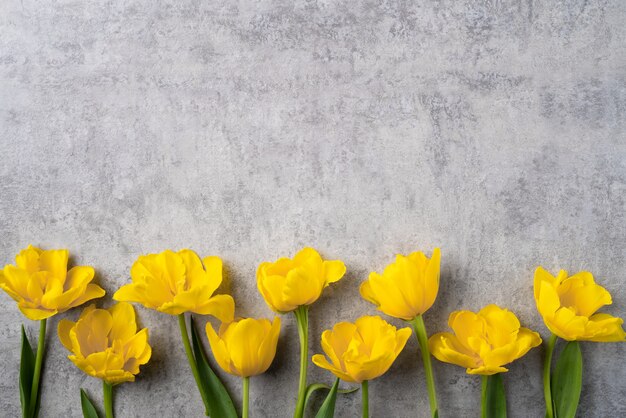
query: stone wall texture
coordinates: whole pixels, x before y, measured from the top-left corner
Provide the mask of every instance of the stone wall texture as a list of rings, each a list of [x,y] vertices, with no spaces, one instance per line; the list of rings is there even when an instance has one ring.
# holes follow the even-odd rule
[[[319,334],[336,322],[376,312],[358,296],[358,286],[371,270],[380,271],[396,254],[442,247],[441,292],[425,319],[430,332],[444,331],[449,312],[496,303],[512,309],[526,326],[548,335],[535,307],[532,292],[533,270],[540,264],[550,270],[590,270],[614,297],[609,313],[626,316],[626,2],[620,0],[524,1],[309,1],[100,0],[0,1],[0,259],[4,265],[26,244],[70,248],[75,263],[93,265],[108,296],[98,303],[109,306],[111,293],[128,280],[130,266],[139,254],[189,247],[201,254],[222,256],[239,316],[272,316],[256,287],[255,269],[260,262],[294,254],[301,246],[314,246],[327,258],[345,260],[347,277],[329,288],[311,311],[311,355],[320,351]],[[203,407],[184,355],[175,318],[137,306],[141,324],[150,328],[154,356],[135,382],[116,389],[118,417],[202,417]],[[626,344],[584,343],[585,367],[579,417],[626,417]],[[426,389],[415,338],[411,339],[388,374],[369,385],[372,417],[429,417]],[[251,410],[254,417],[291,417],[298,377],[298,344],[294,316],[285,316],[276,361],[267,373],[251,381]],[[75,369],[54,332],[59,318],[77,318],[77,309],[50,320],[42,417],[80,417],[79,388],[83,387],[100,404],[100,382]],[[19,417],[18,372],[20,322],[36,338],[37,324],[24,319],[8,295],[0,295],[0,416]],[[505,379],[511,417],[542,417],[541,347],[512,365]],[[442,417],[479,416],[480,380],[456,366],[434,362]],[[359,415],[360,394],[341,396],[336,416],[350,417]],[[332,375],[311,365],[310,380],[331,383]],[[225,382],[239,403],[241,382],[226,375]],[[323,402],[319,395],[310,406],[310,413]]]

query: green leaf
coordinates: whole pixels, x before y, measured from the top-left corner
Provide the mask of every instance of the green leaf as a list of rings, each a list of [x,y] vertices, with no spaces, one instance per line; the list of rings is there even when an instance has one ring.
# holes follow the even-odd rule
[[[559,418],[573,418],[575,417],[580,397],[582,385],[582,356],[579,343],[575,341],[567,343],[559,357],[552,375],[551,384],[551,388],[555,411],[555,416]]]
[[[305,406],[309,400],[313,393],[319,390],[331,390],[331,387],[327,385],[319,383],[314,384],[310,384],[307,388],[305,394]],[[360,388],[358,387],[347,389],[338,389],[338,394],[345,394],[352,393],[358,390]]]
[[[339,379],[337,378],[325,400],[320,409],[314,418],[334,418],[335,405],[338,391]]]
[[[238,418],[237,413],[231,398],[222,382],[212,369],[208,362],[195,327],[193,318],[190,318],[193,351],[197,364],[201,382],[201,389],[205,395],[205,400],[206,415],[215,418]]]
[[[93,404],[83,389],[80,389],[81,403],[82,410],[84,418],[100,418]]]
[[[19,380],[20,395],[20,399],[22,407],[22,414],[23,418],[30,418],[29,406],[30,404],[32,383],[33,379],[35,364],[35,356],[25,332],[24,326],[22,324],[21,331],[21,354]]]
[[[506,397],[502,377],[499,373],[487,377],[487,383],[485,405],[484,404],[485,411],[484,416],[487,418],[506,418],[507,414],[506,407]]]

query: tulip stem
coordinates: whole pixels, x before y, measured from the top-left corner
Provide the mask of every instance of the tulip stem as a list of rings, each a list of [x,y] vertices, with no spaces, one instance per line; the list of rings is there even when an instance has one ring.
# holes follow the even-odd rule
[[[545,400],[546,404],[546,418],[554,418],[553,407],[553,402],[551,392],[551,384],[550,380],[551,364],[553,353],[557,339],[557,336],[552,333],[547,343],[546,352],[546,357],[544,361],[543,377],[544,393]]]
[[[486,375],[482,375],[481,378],[482,383],[481,398],[481,418],[487,418],[487,396],[488,380],[488,376]]]
[[[302,418],[304,414],[306,396],[307,378],[308,354],[308,306],[304,305],[299,307],[293,311],[297,321],[300,344],[300,371],[298,395],[296,407],[294,414],[294,418]]]
[[[365,380],[362,383],[362,418],[368,418],[369,416],[369,403],[368,386],[368,382],[369,381]]]
[[[29,407],[30,415],[32,417],[37,417],[36,411],[39,398],[39,386],[45,346],[46,327],[47,319],[42,319],[40,322],[40,326],[38,344],[31,390],[31,395]]]
[[[428,339],[424,321],[422,315],[417,315],[413,322],[415,331],[418,341],[424,366],[429,398],[431,413],[433,417],[438,417],[438,410],[435,386],[432,367],[428,345]]]
[[[109,383],[103,380],[103,394],[105,413],[106,418],[114,418],[113,407],[113,386]]]
[[[207,399],[205,399],[205,394],[202,388],[202,382],[199,373],[196,361],[190,344],[189,339],[184,313],[178,315],[179,325],[182,339],[187,357],[195,380],[199,391],[201,395],[204,405],[207,405]],[[206,414],[208,417],[208,410]]]
[[[248,418],[249,412],[249,377],[243,377],[243,389],[242,410],[242,418]]]

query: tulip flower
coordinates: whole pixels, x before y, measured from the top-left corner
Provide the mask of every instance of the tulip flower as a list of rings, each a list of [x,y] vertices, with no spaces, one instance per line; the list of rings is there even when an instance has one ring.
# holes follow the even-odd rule
[[[303,248],[293,259],[281,258],[275,262],[262,262],[257,271],[257,285],[261,294],[271,309],[279,313],[293,312],[297,320],[301,350],[300,354],[300,376],[297,402],[294,417],[300,418],[304,415],[308,351],[308,306],[315,302],[321,295],[324,288],[342,278],[346,270],[344,263],[338,260],[329,261],[323,260],[318,252],[311,248]]]
[[[210,399],[206,392],[207,384],[203,379],[198,369],[198,362],[203,360],[193,353],[189,338],[184,312],[214,316],[224,322],[232,322],[234,315],[234,299],[229,295],[213,295],[222,282],[222,262],[219,257],[209,256],[201,260],[196,253],[187,248],[177,252],[167,250],[160,253],[140,256],[131,268],[131,283],[123,286],[112,297],[118,301],[137,302],[148,308],[177,316],[184,348],[195,380],[208,413],[210,408]]]
[[[622,327],[623,319],[604,313],[596,313],[601,307],[612,304],[611,294],[603,287],[595,283],[592,273],[583,271],[568,277],[568,273],[561,269],[556,277],[551,274],[542,267],[538,267],[535,272],[534,281],[534,296],[538,310],[551,334],[547,344],[546,357],[543,376],[544,382],[544,394],[546,401],[546,417],[552,418],[555,413],[551,390],[551,379],[550,374],[553,351],[558,337],[570,342],[568,346],[572,349],[567,350],[580,365],[582,375],[582,359],[579,354],[580,350],[577,341],[612,342],[626,341],[626,334]],[[573,402],[569,402],[569,408],[575,414],[577,403],[572,407]],[[570,389],[578,392],[577,397],[580,393],[579,389]]]
[[[275,356],[278,339],[280,332],[280,318],[276,317],[272,322],[266,319],[259,319],[247,318],[228,323],[222,323],[218,335],[209,322],[206,326],[206,331],[213,355],[220,366],[226,372],[243,378],[243,418],[247,418],[249,409],[249,377],[264,373],[270,366]]]
[[[343,322],[337,323],[332,330],[327,330],[323,332],[321,340],[322,347],[327,357],[318,353],[312,357],[313,363],[320,367],[328,370],[337,377],[347,382],[358,383],[362,384],[362,414],[364,418],[368,416],[368,382],[386,373],[404,347],[412,332],[409,328],[403,328],[398,330],[378,316],[363,316],[355,321],[355,323]]]
[[[138,331],[133,306],[127,303],[121,302],[108,309],[96,309],[95,305],[91,305],[82,312],[77,322],[64,319],[58,323],[58,334],[61,342],[72,354],[67,357],[80,369],[88,375],[101,379],[103,384],[105,412],[107,418],[113,418],[112,387],[123,382],[133,382],[139,371],[139,367],[147,363],[151,356],[151,348],[148,342],[148,328]]]
[[[23,417],[34,417],[38,416],[39,383],[44,351],[47,318],[104,295],[105,291],[97,285],[90,283],[94,276],[94,268],[87,266],[75,266],[68,270],[69,251],[65,249],[55,250],[44,250],[30,245],[16,256],[14,265],[7,265],[0,272],[0,288],[16,301],[21,312],[29,319],[39,321],[40,325],[39,337],[35,363],[32,367],[28,367],[24,354],[32,351],[22,326],[22,347],[21,374],[28,374],[32,372],[32,385],[28,388],[22,387],[26,381],[20,381]]]
[[[396,261],[386,266],[382,274],[374,272],[370,273],[369,278],[360,285],[360,294],[364,299],[376,305],[379,310],[390,316],[408,321],[413,325],[419,345],[425,370],[431,413],[433,417],[437,416],[438,409],[434,379],[428,346],[428,337],[423,318],[423,314],[432,306],[438,294],[440,273],[440,248],[435,248],[430,259],[421,252],[413,252],[407,256],[401,255],[396,255]]]
[[[489,384],[488,377],[509,371],[504,366],[523,356],[531,349],[541,344],[541,339],[539,334],[521,326],[516,314],[492,304],[485,307],[477,313],[469,311],[457,311],[450,314],[448,324],[455,334],[447,333],[439,333],[430,337],[429,342],[430,349],[434,357],[441,361],[465,367],[468,374],[483,375],[483,392],[482,401],[483,416],[486,416],[486,391]],[[504,391],[500,390],[502,398],[505,404]],[[502,385],[501,381],[498,376],[497,384]]]

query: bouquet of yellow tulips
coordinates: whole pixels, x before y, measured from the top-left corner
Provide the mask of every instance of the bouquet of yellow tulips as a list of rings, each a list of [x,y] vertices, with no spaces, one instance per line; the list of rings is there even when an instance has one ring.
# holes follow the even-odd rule
[[[448,323],[452,332],[427,333],[424,315],[435,303],[439,291],[441,252],[436,247],[429,258],[422,251],[399,256],[380,273],[372,272],[360,286],[360,295],[386,315],[406,322],[407,327],[396,328],[379,316],[366,315],[351,321],[338,322],[320,335],[323,354],[309,355],[309,316],[311,307],[322,295],[324,289],[343,278],[347,268],[340,260],[326,260],[313,248],[304,248],[293,257],[260,264],[257,271],[257,288],[271,310],[280,315],[292,313],[298,328],[300,347],[300,373],[294,397],[294,418],[304,418],[308,400],[314,392],[325,389],[328,393],[315,418],[333,417],[338,394],[361,390],[361,416],[369,417],[369,381],[379,378],[387,372],[414,333],[420,350],[432,418],[445,417],[445,409],[439,407],[431,358],[464,367],[469,375],[480,375],[482,379],[481,418],[505,418],[507,413],[503,374],[508,365],[542,343],[541,335],[524,327],[513,312],[493,304],[488,305],[476,312],[461,310],[450,313]],[[218,418],[248,417],[250,413],[249,379],[268,370],[274,360],[280,335],[281,317],[266,319],[236,317],[233,297],[218,292],[222,281],[222,260],[215,256],[201,257],[188,249],[139,256],[130,269],[130,282],[117,290],[112,297],[117,303],[105,309],[92,304],[85,308],[76,320],[62,319],[57,323],[59,341],[69,352],[69,360],[86,374],[102,380],[104,408],[96,407],[86,392],[80,389],[81,408],[84,418],[98,418],[102,409],[106,418],[114,418],[113,388],[122,383],[135,381],[141,367],[147,367],[152,352],[148,329],[139,329],[132,302],[177,317],[183,346],[207,416]],[[595,282],[591,272],[580,272],[572,276],[561,270],[556,277],[539,266],[534,277],[534,297],[537,308],[551,334],[547,340],[543,376],[547,418],[575,418],[582,387],[582,357],[579,341],[609,342],[626,340],[622,319],[596,311],[612,302],[610,293]],[[6,265],[0,272],[0,288],[16,301],[22,314],[40,324],[37,351],[32,349],[23,325],[19,388],[23,418],[36,418],[39,411],[47,319],[105,295],[105,290],[93,283],[94,269],[85,265],[68,268],[69,251],[65,250],[44,250],[30,246],[16,256],[14,265]],[[216,363],[225,372],[242,378],[242,404],[238,412],[227,388],[209,362],[203,341],[207,341]],[[336,376],[333,386],[306,381],[309,361]],[[222,323],[217,329],[208,321],[203,328],[207,338],[202,338],[195,325],[199,315],[211,315]],[[553,368],[552,363],[558,338],[566,341]],[[340,379],[352,387],[339,389]]]

